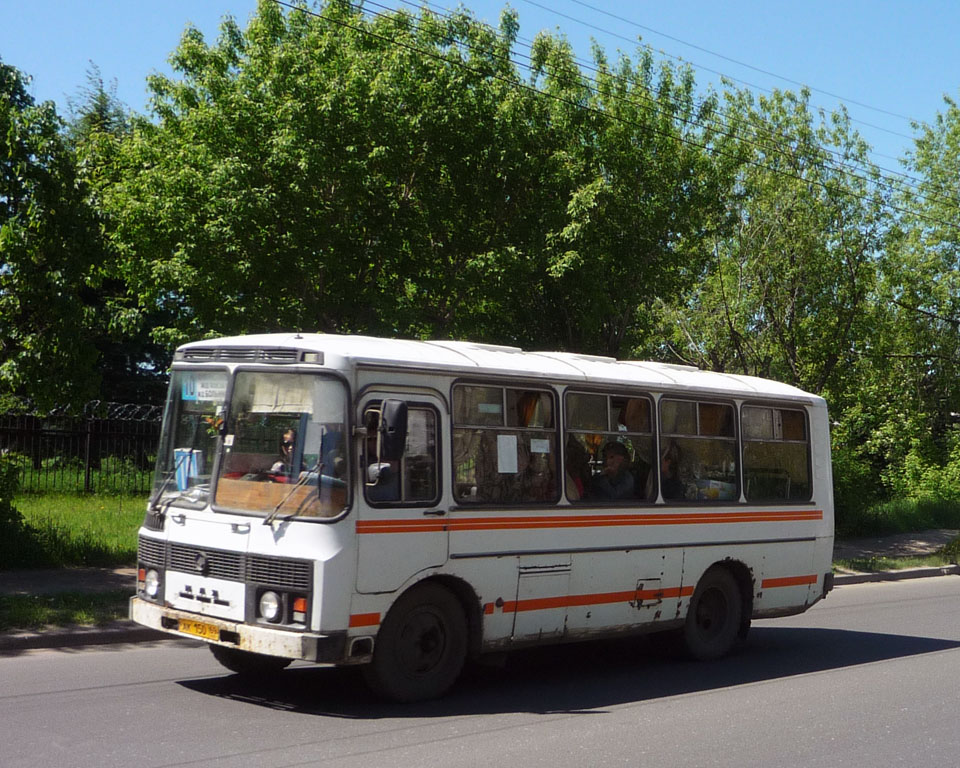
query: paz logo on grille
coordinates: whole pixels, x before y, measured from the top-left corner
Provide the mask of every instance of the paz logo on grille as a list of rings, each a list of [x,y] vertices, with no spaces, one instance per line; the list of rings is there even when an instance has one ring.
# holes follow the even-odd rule
[[[195,561],[195,570],[200,574],[206,576],[210,570],[210,565],[208,559],[203,552],[197,554]]]

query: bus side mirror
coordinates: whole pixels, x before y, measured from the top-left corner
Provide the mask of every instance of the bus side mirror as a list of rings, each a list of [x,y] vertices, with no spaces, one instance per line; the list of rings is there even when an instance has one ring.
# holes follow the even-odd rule
[[[407,405],[406,401],[387,399],[381,404],[381,415],[379,427],[380,439],[380,461],[397,461],[402,457],[405,447],[407,432]]]

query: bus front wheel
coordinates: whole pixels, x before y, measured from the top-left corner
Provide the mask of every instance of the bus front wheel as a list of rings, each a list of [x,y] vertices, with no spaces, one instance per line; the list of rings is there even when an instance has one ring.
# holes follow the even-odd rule
[[[403,702],[422,700],[440,696],[454,684],[464,665],[467,651],[467,622],[462,606],[452,593],[438,584],[428,582],[413,588],[399,598],[387,614],[377,636],[372,662],[362,668],[369,686],[384,697]]]
[[[699,660],[712,660],[726,655],[733,647],[740,632],[742,620],[743,600],[735,579],[727,568],[715,567],[708,570],[699,581],[690,602],[683,630],[684,643],[689,656]]]

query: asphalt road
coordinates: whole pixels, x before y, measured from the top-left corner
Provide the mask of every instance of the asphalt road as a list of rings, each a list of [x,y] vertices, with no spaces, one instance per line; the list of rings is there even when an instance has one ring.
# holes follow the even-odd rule
[[[649,641],[598,643],[517,654],[504,668],[472,670],[451,695],[440,701],[409,707],[382,704],[365,691],[355,671],[292,667],[267,685],[248,685],[221,671],[205,648],[182,641],[25,652],[0,658],[0,764],[5,768],[48,766],[96,767],[223,766],[443,766],[738,766],[890,766],[957,765],[960,746],[957,718],[960,686],[960,577],[949,576],[905,582],[844,586],[804,616],[756,623],[745,647],[733,657],[710,665],[681,661]]]

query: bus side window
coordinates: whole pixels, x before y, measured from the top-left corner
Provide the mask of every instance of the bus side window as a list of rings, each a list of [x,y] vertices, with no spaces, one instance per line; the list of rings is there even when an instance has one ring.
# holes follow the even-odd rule
[[[458,385],[454,389],[454,497],[460,503],[514,504],[525,503],[554,503],[560,495],[557,471],[557,441],[554,396],[550,391],[495,386]]]
[[[651,402],[649,398],[591,393],[568,392],[566,399],[565,479],[567,499],[573,502],[587,502],[594,504],[652,502],[655,497],[654,447],[651,420]]]
[[[709,502],[734,501],[739,498],[737,471],[737,449],[734,408],[729,404],[663,398],[660,404],[661,433],[660,482],[663,498],[668,501],[677,500]]]
[[[432,504],[439,500],[437,449],[438,441],[437,431],[438,423],[436,412],[430,407],[410,405],[408,412],[407,435],[403,456],[399,460],[378,462],[376,432],[371,433],[365,442],[362,465],[365,473],[364,486],[366,497],[372,504],[413,505]]]
[[[810,472],[810,447],[804,411],[782,408],[744,405],[741,412],[743,436],[743,468],[746,500],[753,502],[786,501],[807,501],[811,495]]]

